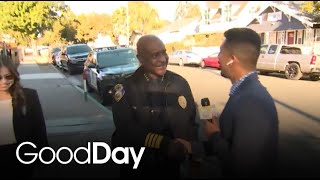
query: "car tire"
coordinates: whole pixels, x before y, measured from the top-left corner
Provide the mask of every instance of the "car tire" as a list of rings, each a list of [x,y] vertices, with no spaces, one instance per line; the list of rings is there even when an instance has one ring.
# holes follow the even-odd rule
[[[206,66],[205,67],[205,62],[203,61],[201,61],[200,66],[203,70]]]
[[[183,60],[181,58],[179,61],[179,66],[184,66]]]
[[[94,91],[94,90],[89,84],[87,78],[86,81],[87,90],[89,93]]]
[[[301,71],[300,66],[296,63],[290,63],[290,64],[286,66],[285,71],[285,75],[287,79],[294,80],[299,80],[302,76],[303,75]]]
[[[55,59],[54,55],[52,58],[52,63],[55,67],[57,65]]]
[[[100,103],[104,106],[108,105],[108,103],[110,103],[111,96],[108,96],[107,93],[103,93],[101,90],[101,88],[99,88],[98,91],[100,98]]]

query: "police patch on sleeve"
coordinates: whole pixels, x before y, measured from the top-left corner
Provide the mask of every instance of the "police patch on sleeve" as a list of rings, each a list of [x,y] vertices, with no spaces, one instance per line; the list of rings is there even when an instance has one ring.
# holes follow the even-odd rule
[[[114,91],[115,89],[114,98],[116,101],[117,102],[119,102],[122,98],[124,96],[125,92],[124,88],[122,84],[117,84],[116,86],[115,84]]]
[[[179,96],[178,98],[178,102],[180,106],[184,109],[187,107],[187,102],[185,97],[183,96]]]
[[[122,88],[123,88],[122,84],[117,84],[114,86],[114,90],[117,91],[121,89]]]

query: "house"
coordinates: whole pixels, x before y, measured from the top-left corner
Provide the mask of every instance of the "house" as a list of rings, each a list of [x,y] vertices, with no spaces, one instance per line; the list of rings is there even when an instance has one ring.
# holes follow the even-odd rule
[[[181,41],[188,35],[197,33],[196,32],[196,28],[199,22],[199,18],[197,17],[193,18],[188,18],[177,20],[173,22],[169,25],[157,31],[153,31],[152,33],[158,36],[165,44],[175,42]]]
[[[231,28],[238,27],[245,27],[249,23],[247,19],[253,19],[259,11],[265,4],[260,2],[252,1],[206,1],[205,5],[201,6],[202,18],[198,26],[197,33],[207,33],[220,32],[222,33],[227,30]]]
[[[272,1],[268,2],[264,2],[267,4],[251,21],[245,26],[254,30],[259,33],[261,37],[262,43],[287,44],[289,45],[292,44],[300,46],[304,49],[305,53],[312,53],[312,51],[316,53],[320,53],[320,34],[319,23],[312,21],[312,16],[306,14],[301,12],[301,8],[302,2],[292,1]]]

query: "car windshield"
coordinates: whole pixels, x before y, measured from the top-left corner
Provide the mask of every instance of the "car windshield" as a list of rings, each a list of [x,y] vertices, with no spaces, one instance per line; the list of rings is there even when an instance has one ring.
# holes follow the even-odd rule
[[[197,55],[197,54],[191,51],[185,51],[186,54],[190,54]]]
[[[218,57],[219,52],[215,52],[217,53],[214,53],[208,56],[211,57]]]
[[[102,68],[116,66],[130,64],[134,64],[139,63],[136,57],[134,50],[130,49],[129,50],[125,50],[107,51],[101,52],[97,54],[97,60],[100,68]]]
[[[85,45],[82,45],[78,46],[72,46],[67,48],[67,53],[70,54],[86,53],[90,52],[91,50],[89,46]]]
[[[55,53],[60,51],[60,48],[54,48],[53,51]]]

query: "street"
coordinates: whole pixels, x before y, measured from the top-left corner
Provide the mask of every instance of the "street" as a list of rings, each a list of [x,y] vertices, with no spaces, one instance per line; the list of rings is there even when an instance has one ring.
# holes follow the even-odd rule
[[[283,75],[279,74],[272,74],[268,76],[259,75],[260,80],[274,98],[278,112],[280,137],[279,138],[279,143],[280,175],[289,176],[296,176],[311,177],[319,176],[320,172],[320,113],[319,108],[320,92],[320,81],[312,81],[305,79],[296,81],[285,79]],[[228,95],[231,85],[230,81],[220,76],[220,71],[212,68],[201,69],[197,67],[182,67],[169,65],[168,69],[179,74],[189,82],[196,102],[200,103],[200,100],[205,97],[209,98],[211,103],[215,104],[217,111],[221,113],[228,99]],[[71,83],[79,87],[83,88],[82,74],[70,75],[63,73]],[[99,96],[93,92],[89,94],[99,102]],[[106,108],[111,109],[108,105]]]

